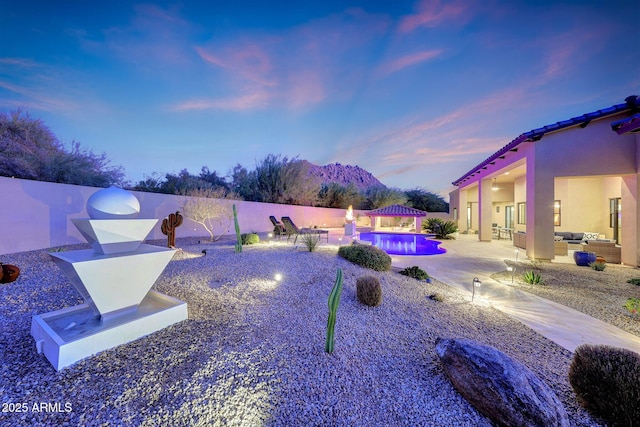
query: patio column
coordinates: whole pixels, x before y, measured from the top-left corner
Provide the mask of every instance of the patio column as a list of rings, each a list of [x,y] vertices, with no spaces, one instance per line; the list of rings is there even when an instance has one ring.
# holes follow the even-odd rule
[[[416,233],[421,233],[422,227],[422,217],[415,217],[414,219],[415,221]]]
[[[640,175],[630,175],[622,177],[621,192],[622,214],[621,225],[622,223],[621,256],[622,263],[628,265],[636,267],[640,265],[640,215],[638,201],[638,190],[640,187]]]
[[[534,145],[534,149],[529,152],[526,158],[526,249],[528,258],[543,261],[551,261],[554,257],[554,230],[553,217],[554,195],[554,173],[545,167],[545,160],[542,156],[537,162],[535,158],[540,148]]]
[[[479,241],[491,242],[492,238],[492,189],[491,178],[485,178],[480,181],[478,190],[479,204],[478,208],[479,214]]]
[[[460,189],[458,195],[458,219],[457,219],[459,231],[462,232],[462,231],[467,232],[468,230],[467,226],[468,222],[467,206],[468,202],[468,191],[465,189]]]

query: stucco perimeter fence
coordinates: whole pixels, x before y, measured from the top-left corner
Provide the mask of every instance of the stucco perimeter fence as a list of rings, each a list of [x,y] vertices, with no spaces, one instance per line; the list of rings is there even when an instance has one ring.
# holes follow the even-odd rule
[[[76,218],[88,218],[86,203],[90,196],[101,188],[0,177],[0,255],[62,246],[86,242],[70,220]],[[274,229],[269,219],[270,214],[276,217],[289,216],[299,227],[340,228],[344,227],[345,209],[322,208],[241,201],[234,201],[237,207],[239,224],[242,232],[266,232]],[[149,235],[147,239],[165,239],[166,237],[161,231],[161,220],[170,214],[180,210],[185,198],[181,196],[132,191],[141,203],[140,218],[160,220]],[[177,230],[177,237],[201,237],[205,239],[210,236],[201,225],[185,218],[183,223]],[[369,218],[364,215],[366,211],[354,210],[354,214],[358,217],[358,226],[370,226]],[[218,226],[214,228],[214,235],[235,233],[232,222],[230,228]],[[450,219],[448,213],[431,213],[427,216]]]
[[[100,188],[35,181],[0,177],[0,255],[86,242],[70,220],[74,218],[87,218],[86,203],[89,197]],[[331,228],[344,226],[345,209],[320,208],[240,201],[235,201],[241,232],[264,232],[274,230],[268,216],[290,216],[299,227],[319,226]],[[183,196],[161,194],[132,191],[142,204],[139,218],[162,219],[179,210],[184,200]],[[177,237],[199,237],[208,238],[208,234],[202,226],[185,218],[183,224],[177,230]],[[149,235],[147,239],[164,239],[160,220]],[[226,229],[219,226],[213,229],[216,235],[225,233]],[[232,222],[226,234],[235,233]]]

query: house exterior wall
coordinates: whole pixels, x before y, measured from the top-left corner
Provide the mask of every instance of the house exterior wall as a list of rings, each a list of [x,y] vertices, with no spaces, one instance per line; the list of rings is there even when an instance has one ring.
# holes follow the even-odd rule
[[[500,176],[505,171],[525,165],[525,175],[514,178],[512,191],[516,231],[527,232],[527,255],[536,259],[553,259],[553,231],[598,232],[608,238],[613,238],[613,231],[609,223],[609,199],[621,197],[622,201],[622,230],[621,237],[623,263],[637,265],[640,258],[640,217],[637,201],[640,184],[640,134],[619,135],[611,129],[611,123],[629,116],[628,112],[618,114],[592,121],[584,126],[576,126],[544,134],[540,140],[523,142],[516,147],[475,172],[458,187],[459,210],[463,211],[469,203],[479,202],[477,208],[473,209],[472,216],[486,211],[482,203],[489,202],[493,205],[492,222],[502,226],[504,202],[500,195],[483,193],[482,199],[478,197],[478,184]],[[553,205],[555,200],[561,200],[561,226],[553,226]],[[526,224],[521,224],[519,206],[526,207]],[[502,211],[498,216],[495,210],[498,205]],[[462,206],[463,194],[466,195],[466,204]],[[481,231],[481,236],[487,235]]]

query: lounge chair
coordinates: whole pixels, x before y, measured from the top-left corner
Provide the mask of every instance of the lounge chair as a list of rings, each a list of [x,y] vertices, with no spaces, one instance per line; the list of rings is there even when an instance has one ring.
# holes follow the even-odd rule
[[[271,216],[269,217],[274,227],[273,234],[274,232],[274,236],[280,237],[287,234],[285,226],[279,221],[277,220],[275,216]]]
[[[326,235],[327,243],[329,240],[329,231],[320,229],[298,228],[293,222],[290,217],[285,216],[281,218],[281,219],[286,231],[287,239],[294,235],[296,236],[294,240],[294,244],[295,244],[299,235],[304,234],[317,234],[321,236]]]

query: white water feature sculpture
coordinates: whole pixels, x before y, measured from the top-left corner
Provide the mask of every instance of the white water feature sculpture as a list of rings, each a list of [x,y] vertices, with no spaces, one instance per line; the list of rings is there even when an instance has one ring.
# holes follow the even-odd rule
[[[38,352],[44,354],[57,371],[93,354],[131,341],[187,319],[187,304],[178,300],[150,289],[174,255],[175,250],[141,243],[157,223],[158,219],[137,219],[141,206],[133,193],[114,187],[95,192],[86,203],[90,218],[72,219],[73,223],[91,245],[93,249],[51,253],[53,260],[69,279],[84,300],[83,304],[48,313],[33,316],[31,330]]]

